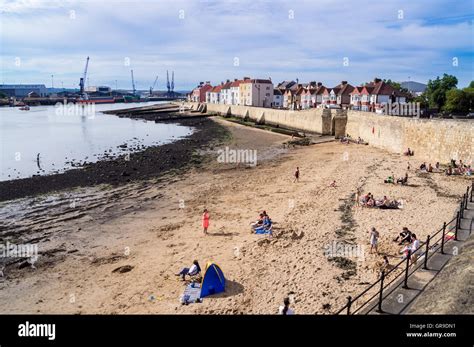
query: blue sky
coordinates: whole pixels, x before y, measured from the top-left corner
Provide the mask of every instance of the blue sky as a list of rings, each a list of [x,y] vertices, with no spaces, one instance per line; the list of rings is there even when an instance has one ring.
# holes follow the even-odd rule
[[[43,83],[50,87],[53,74],[55,87],[76,87],[83,70],[86,57],[90,56],[89,85],[115,85],[117,79],[118,88],[131,88],[130,69],[134,70],[135,79],[138,89],[148,89],[158,74],[158,89],[165,89],[166,70],[175,70],[175,89],[191,89],[200,81],[210,81],[215,84],[225,80],[246,76],[262,78],[271,77],[274,82],[298,78],[301,82],[320,81],[331,87],[346,79],[354,86],[378,77],[401,81],[409,80],[423,82],[445,73],[456,75],[462,88],[473,79],[473,24],[474,14],[473,1],[423,0],[412,1],[392,0],[387,1],[371,0],[346,1],[338,0],[220,0],[150,0],[126,1],[110,0],[54,1],[32,0],[10,1],[0,0],[1,62],[0,83]]]

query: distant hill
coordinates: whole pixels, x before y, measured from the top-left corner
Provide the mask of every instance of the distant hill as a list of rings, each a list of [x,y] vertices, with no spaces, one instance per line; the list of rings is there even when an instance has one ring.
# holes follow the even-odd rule
[[[413,81],[406,81],[400,83],[402,88],[405,88],[412,92],[424,92],[426,89],[427,85],[425,84]]]

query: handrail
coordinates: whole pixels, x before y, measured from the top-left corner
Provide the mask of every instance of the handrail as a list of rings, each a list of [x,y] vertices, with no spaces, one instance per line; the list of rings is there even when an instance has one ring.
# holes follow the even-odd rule
[[[442,227],[433,234],[428,236],[426,242],[420,242],[420,245],[414,250],[408,250],[408,256],[404,258],[385,274],[385,269],[378,279],[354,298],[349,295],[347,304],[335,313],[337,316],[346,310],[348,315],[355,314],[379,296],[379,301],[369,309],[366,314],[378,306],[377,312],[382,312],[381,306],[384,299],[399,287],[402,282],[390,289],[389,293],[383,292],[402,276],[401,275],[405,274],[403,288],[408,288],[407,282],[409,277],[418,270],[422,265],[424,269],[428,269],[427,264],[428,259],[432,257],[437,251],[441,249],[441,253],[444,254],[444,245],[448,242],[453,239],[452,237],[446,239],[446,234],[454,230],[454,235],[454,240],[458,240],[458,231],[461,226],[461,221],[464,216],[464,210],[468,209],[468,202],[473,202],[474,181],[471,187],[468,187],[465,194],[461,198],[459,210],[457,210],[455,217],[449,221],[444,223]],[[380,283],[380,288],[377,292],[364,302],[352,312],[349,312],[353,304],[379,283]],[[413,253],[421,253],[422,247],[426,247],[424,264],[410,264]],[[396,270],[400,270],[404,262],[407,267],[388,282],[384,284],[385,279]],[[471,234],[474,222],[472,217],[469,230],[469,235]],[[440,233],[442,233],[441,237],[435,241],[432,240]],[[434,244],[430,247],[430,243]]]

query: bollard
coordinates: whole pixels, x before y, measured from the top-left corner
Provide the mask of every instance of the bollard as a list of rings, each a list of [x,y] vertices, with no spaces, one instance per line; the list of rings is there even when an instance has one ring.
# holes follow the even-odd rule
[[[383,292],[383,287],[385,276],[385,270],[382,270],[381,277],[381,282],[379,295],[378,308],[376,311],[376,312],[381,313],[385,312],[382,310]]]
[[[446,222],[444,222],[442,231],[441,248],[441,254],[445,254],[444,251],[445,238],[446,226]]]
[[[347,308],[347,315],[350,315],[350,310],[352,303],[352,298],[353,297],[349,296],[346,298],[348,299]]]
[[[411,254],[411,249],[409,249],[408,252],[407,257],[406,268],[405,272],[404,285],[403,284],[402,288],[407,289],[409,289],[407,282],[408,280],[408,275],[410,262]]]
[[[428,270],[429,270],[427,266],[428,257],[429,247],[430,239],[430,235],[427,236],[426,245],[425,256],[423,269]]]

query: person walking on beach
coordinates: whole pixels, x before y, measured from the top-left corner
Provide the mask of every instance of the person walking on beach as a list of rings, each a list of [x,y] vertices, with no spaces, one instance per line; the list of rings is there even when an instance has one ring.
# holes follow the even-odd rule
[[[299,167],[297,167],[295,172],[294,174],[294,178],[295,176],[293,183],[298,182],[299,182],[299,178],[300,174]]]
[[[202,217],[202,223],[204,235],[205,233],[207,236],[208,232],[207,232],[209,225],[209,221],[210,217],[209,213],[207,209],[204,209]]]
[[[293,315],[294,313],[294,311],[293,310],[289,308],[290,302],[290,300],[287,296],[284,300],[283,305],[279,307],[279,314],[282,315]]]
[[[371,247],[370,249],[370,253],[371,255],[374,248],[375,250],[375,251],[378,255],[378,247],[377,249],[378,243],[379,233],[376,229],[375,227],[372,227],[370,234],[370,243]]]

